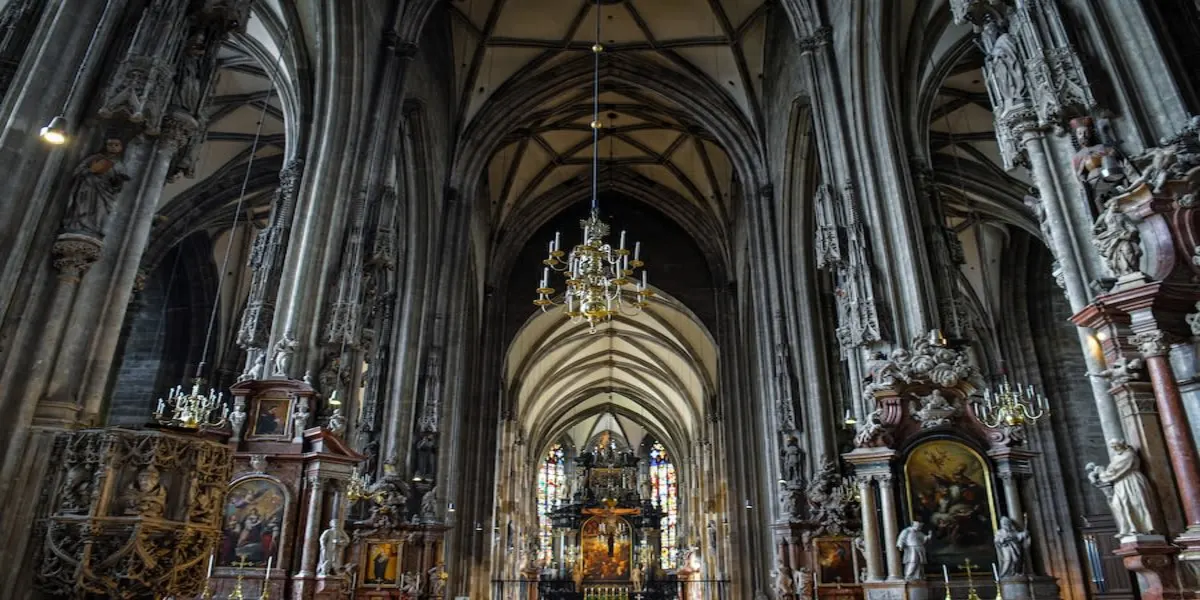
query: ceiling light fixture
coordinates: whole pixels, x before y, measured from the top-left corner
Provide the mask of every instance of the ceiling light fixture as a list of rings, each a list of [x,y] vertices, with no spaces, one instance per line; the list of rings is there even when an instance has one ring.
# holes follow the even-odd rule
[[[562,306],[566,316],[574,322],[587,322],[593,334],[598,324],[608,321],[617,313],[635,315],[649,305],[648,299],[654,294],[649,288],[646,271],[642,269],[640,283],[634,272],[645,265],[640,259],[640,242],[635,243],[632,255],[625,245],[625,231],[621,231],[617,248],[613,247],[603,240],[610,232],[609,225],[600,219],[598,205],[599,133],[602,126],[599,113],[599,75],[600,55],[605,50],[600,41],[600,0],[596,0],[596,42],[592,48],[594,55],[592,142],[592,183],[590,215],[579,223],[583,231],[582,241],[567,253],[560,249],[560,233],[556,232],[549,246],[548,253],[534,303],[547,313],[553,306]],[[562,298],[555,298],[556,290],[550,286],[550,271],[563,274],[566,279]],[[625,299],[622,289],[628,285],[634,286],[632,299]]]

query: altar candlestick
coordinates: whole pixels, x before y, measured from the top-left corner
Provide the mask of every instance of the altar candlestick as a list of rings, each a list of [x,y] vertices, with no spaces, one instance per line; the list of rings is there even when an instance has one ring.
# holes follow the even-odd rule
[[[943,569],[944,580],[947,586],[949,586],[950,580],[948,573],[948,570],[945,564],[942,565]]]
[[[994,579],[994,581],[998,583],[999,581],[997,568],[995,563],[993,562],[991,565],[993,573]]]
[[[211,579],[213,571],[215,554],[210,554],[210,559],[208,564],[207,577],[209,579]]]
[[[273,557],[269,557],[268,560],[267,567],[266,565],[265,581],[269,581],[271,573],[272,565],[273,561]]]

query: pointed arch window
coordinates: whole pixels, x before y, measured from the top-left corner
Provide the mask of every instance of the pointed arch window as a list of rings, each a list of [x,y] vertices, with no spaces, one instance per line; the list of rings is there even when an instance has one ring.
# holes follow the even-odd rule
[[[549,514],[561,502],[568,498],[565,469],[565,452],[561,444],[554,444],[547,453],[539,468],[537,479],[537,510],[539,522],[540,556],[544,564],[548,564],[552,557],[553,528]]]
[[[677,567],[678,490],[675,466],[671,461],[665,448],[661,443],[655,442],[650,449],[650,473],[653,501],[665,514],[661,523],[661,563],[664,569],[673,569]]]

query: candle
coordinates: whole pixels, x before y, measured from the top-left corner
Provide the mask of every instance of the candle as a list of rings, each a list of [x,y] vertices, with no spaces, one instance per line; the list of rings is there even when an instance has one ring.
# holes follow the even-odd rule
[[[819,585],[819,580],[818,575],[815,571],[813,574],[814,593],[816,592],[817,588]]]
[[[642,288],[647,290],[648,286],[648,282],[647,284],[648,278],[647,273],[644,269],[642,272]]]
[[[549,267],[544,267],[542,282],[542,287],[548,287],[549,271]]]
[[[214,561],[215,555],[210,553],[210,559],[208,564],[207,577],[209,579],[211,579],[213,571],[214,565]]]
[[[635,243],[634,254],[634,261],[639,260],[640,252],[640,241]]]
[[[626,236],[626,231],[622,230],[620,234],[619,243],[619,248],[624,250],[625,246]]]
[[[555,249],[555,241],[550,241],[548,247],[548,253],[552,255]]]
[[[947,586],[949,586],[950,581],[947,568],[944,564],[942,565],[943,569],[944,580]]]
[[[554,250],[558,250],[560,246],[561,232],[556,231],[553,246]]]
[[[266,569],[265,577],[265,581],[269,581],[270,576],[272,567],[273,557],[269,557]]]
[[[993,572],[994,581],[998,583],[999,581],[997,568],[995,562],[991,563],[991,567]]]

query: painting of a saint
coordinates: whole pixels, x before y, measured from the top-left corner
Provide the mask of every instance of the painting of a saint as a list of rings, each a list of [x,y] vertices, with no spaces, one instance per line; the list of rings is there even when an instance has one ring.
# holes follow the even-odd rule
[[[249,566],[261,566],[267,563],[268,558],[276,556],[281,544],[282,525],[286,508],[286,496],[281,486],[267,479],[256,478],[242,481],[231,487],[223,515],[224,525],[221,543],[218,553],[218,564],[228,566],[244,561]]]
[[[851,584],[856,582],[856,562],[851,538],[837,537],[839,538],[819,538],[814,541],[818,572],[818,579],[821,584]]]
[[[968,557],[974,564],[987,565],[996,561],[993,540],[996,523],[989,470],[980,455],[962,443],[946,440],[935,440],[918,445],[909,455],[905,463],[910,517],[924,523],[931,537],[926,546],[927,557],[926,570],[931,573],[940,573],[943,565],[956,572]]]
[[[632,554],[631,529],[627,521],[621,518],[606,519],[602,518],[591,518],[582,526],[582,551],[584,563],[584,575],[586,579],[608,581],[629,580]]]
[[[367,545],[367,559],[364,565],[364,575],[363,580],[366,584],[377,585],[394,585],[397,581],[398,559],[398,549],[393,543],[372,543]]]
[[[286,436],[287,415],[289,414],[290,400],[286,399],[277,399],[261,398],[258,402],[254,423],[253,436]]]

